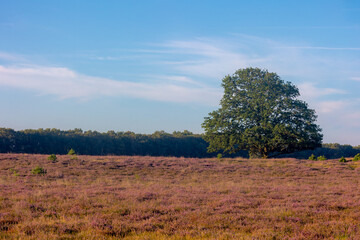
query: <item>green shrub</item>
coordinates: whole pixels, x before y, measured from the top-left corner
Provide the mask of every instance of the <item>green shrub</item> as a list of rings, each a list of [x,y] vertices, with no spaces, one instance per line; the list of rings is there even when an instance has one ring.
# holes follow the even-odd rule
[[[308,159],[311,160],[316,161],[317,160],[314,154],[311,154]]]
[[[48,158],[48,160],[51,160],[53,162],[57,162],[57,158],[55,154],[51,154]]]
[[[75,155],[75,153],[74,149],[71,148],[68,153],[67,155]]]
[[[328,159],[324,156],[319,156],[318,158],[317,156],[317,160],[321,161],[326,160]]]
[[[19,174],[17,170],[13,168],[9,169],[11,173],[15,176],[19,176]]]
[[[220,159],[218,160],[222,159],[223,155],[220,153],[218,154],[217,155],[217,159]]]
[[[339,162],[347,162],[347,160],[342,156],[339,160]]]
[[[32,175],[33,174],[38,175],[43,175],[47,173],[47,171],[43,168],[39,166],[36,167],[31,170]]]
[[[360,159],[360,153],[359,153],[355,155],[353,161],[359,161]]]

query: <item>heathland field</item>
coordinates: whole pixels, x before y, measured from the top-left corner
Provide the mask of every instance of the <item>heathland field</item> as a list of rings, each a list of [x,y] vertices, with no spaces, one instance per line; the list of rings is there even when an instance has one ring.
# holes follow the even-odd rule
[[[0,239],[207,239],[360,239],[360,166],[358,162],[348,162],[342,163],[337,160],[314,161],[290,159],[201,159],[191,158],[104,156],[57,156],[56,160],[49,160],[47,155],[13,154],[0,154]]]

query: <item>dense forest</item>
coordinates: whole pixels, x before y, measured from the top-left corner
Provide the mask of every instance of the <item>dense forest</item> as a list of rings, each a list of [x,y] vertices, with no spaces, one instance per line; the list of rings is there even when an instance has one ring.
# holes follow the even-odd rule
[[[157,131],[152,134],[136,134],[133,132],[119,132],[109,131],[105,133],[101,133],[96,131],[85,131],[78,129],[64,131],[57,129],[46,129],[30,130],[30,129],[18,131],[6,128],[0,128],[0,152],[5,153],[9,152],[14,153],[29,153],[52,154],[66,154],[70,149],[74,149],[77,154],[86,155],[135,155],[191,157],[210,157],[216,155],[207,153],[207,143],[203,140],[201,135],[195,134],[188,131],[168,133],[161,131]]]
[[[27,153],[50,154],[66,154],[70,149],[74,149],[77,154],[84,155],[136,155],[190,157],[196,157],[200,158],[217,156],[218,153],[207,153],[208,143],[203,140],[203,135],[199,134],[195,134],[186,130],[182,132],[176,131],[171,134],[163,131],[157,131],[152,134],[137,134],[133,132],[119,132],[109,131],[105,133],[101,133],[96,131],[84,131],[80,129],[69,130],[49,129],[40,129],[34,130],[30,129],[18,131],[7,128],[0,128],[0,153]],[[308,158],[311,154],[318,156],[323,155],[329,158],[351,157],[360,152],[360,146],[355,147],[348,145],[335,144],[323,144],[322,148],[281,155],[277,157],[291,157],[304,159]],[[233,155],[223,155],[226,156],[235,156],[248,157],[246,150]]]

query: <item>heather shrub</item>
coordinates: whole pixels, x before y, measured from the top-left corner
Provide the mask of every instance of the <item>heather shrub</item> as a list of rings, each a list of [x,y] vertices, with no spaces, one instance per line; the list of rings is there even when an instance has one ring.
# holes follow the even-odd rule
[[[290,158],[274,159],[270,161],[237,159],[222,161],[216,159],[217,152],[214,159],[132,156],[78,156],[79,161],[70,161],[71,156],[64,157],[58,156],[59,163],[55,164],[46,159],[49,155],[0,154],[0,239],[129,239],[173,239],[332,239],[358,239],[360,232],[356,221],[359,217],[360,201],[354,192],[360,169],[357,162],[339,163],[328,161],[316,163],[312,161],[300,161]],[[34,175],[29,171],[37,165],[50,171],[48,175]],[[15,169],[20,173],[19,177],[14,177],[10,169]],[[83,159],[85,165],[79,165]]]
[[[359,161],[360,159],[360,153],[359,153],[355,155],[353,161]]]
[[[49,161],[50,159],[53,163],[56,162],[57,162],[57,158],[55,154],[51,154],[48,158]]]
[[[326,157],[322,155],[322,156],[317,157],[317,160],[321,161],[326,160],[328,159]]]
[[[316,161],[317,160],[314,154],[311,154],[308,159],[311,160]]]
[[[39,166],[36,167],[31,170],[32,175],[33,174],[38,175],[43,175],[47,173],[47,171],[43,168]]]
[[[347,162],[345,158],[342,156],[339,160],[339,162]]]
[[[350,165],[348,166],[351,170],[355,170],[356,169],[356,165]]]
[[[75,150],[71,148],[67,154],[68,155],[75,155]]]

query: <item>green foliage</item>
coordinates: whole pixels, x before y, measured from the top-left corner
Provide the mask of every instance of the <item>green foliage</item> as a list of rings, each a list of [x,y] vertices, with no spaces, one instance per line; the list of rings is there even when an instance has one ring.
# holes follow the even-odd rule
[[[339,162],[347,162],[347,159],[346,161],[345,157],[342,156],[339,160]]]
[[[193,157],[216,157],[217,153],[207,153],[207,149],[208,145],[203,138],[201,134],[192,134],[186,130],[182,132],[175,132],[171,134],[165,134],[158,138],[149,134],[137,134],[129,132],[118,132],[110,131],[102,133],[94,131],[87,131],[83,132],[72,130],[44,129],[31,129],[15,131],[11,129],[4,128],[0,128],[0,153],[28,153],[45,154],[49,155],[55,153],[59,158],[58,154],[67,154],[71,146],[75,147],[76,151],[86,155],[129,155]],[[329,159],[338,159],[342,156],[351,159],[358,153],[360,153],[360,146],[343,145],[336,143],[324,143],[321,147],[311,150],[298,151],[294,153],[282,154],[283,157],[303,159],[307,159],[312,153],[317,156],[324,155]],[[249,157],[246,150],[238,152],[233,156]]]
[[[13,168],[9,169],[11,173],[15,176],[19,176],[19,174],[17,170]]]
[[[76,154],[74,149],[71,148],[68,152],[67,155],[75,155]]]
[[[217,159],[220,159],[218,160],[222,159],[223,155],[220,153],[218,154],[217,155]]]
[[[360,153],[359,153],[355,155],[353,159],[353,161],[359,161],[360,159]]]
[[[311,160],[316,161],[317,160],[315,155],[313,154],[311,154],[308,159]]]
[[[120,132],[110,131],[101,133],[96,131],[83,131],[80,129],[69,130],[49,129],[29,129],[17,131],[10,129],[0,128],[0,152],[5,153],[19,153],[56,154],[67,154],[70,148],[76,149],[76,153],[80,153],[86,155],[126,155],[159,156],[196,157],[216,157],[216,154],[211,154],[207,152],[207,144],[200,134],[195,134],[186,130],[179,132],[167,133],[163,131],[158,131],[151,134],[137,134],[133,132]],[[246,157],[247,153],[242,152],[236,155]]]
[[[317,160],[321,161],[326,160],[328,159],[324,156],[319,156],[318,155]]]
[[[52,161],[53,163],[57,162],[57,158],[55,154],[51,154],[48,158],[48,160]]]
[[[32,175],[33,174],[38,175],[43,175],[47,173],[47,171],[43,168],[39,166],[36,167],[31,170]]]
[[[141,179],[139,174],[134,174],[134,176],[136,180],[140,180]]]
[[[220,103],[221,107],[218,110],[211,112],[202,125],[205,131],[204,139],[209,143],[208,151],[213,152],[221,150],[226,152],[233,153],[243,150],[248,150],[250,157],[261,157],[266,158],[270,155],[275,155],[281,153],[292,152],[320,147],[322,139],[321,129],[315,123],[317,117],[314,110],[308,108],[308,105],[303,101],[295,99],[299,96],[299,91],[297,87],[288,82],[285,83],[277,74],[256,68],[249,68],[236,71],[234,75],[225,77],[222,81],[222,85],[224,89],[224,94]]]

